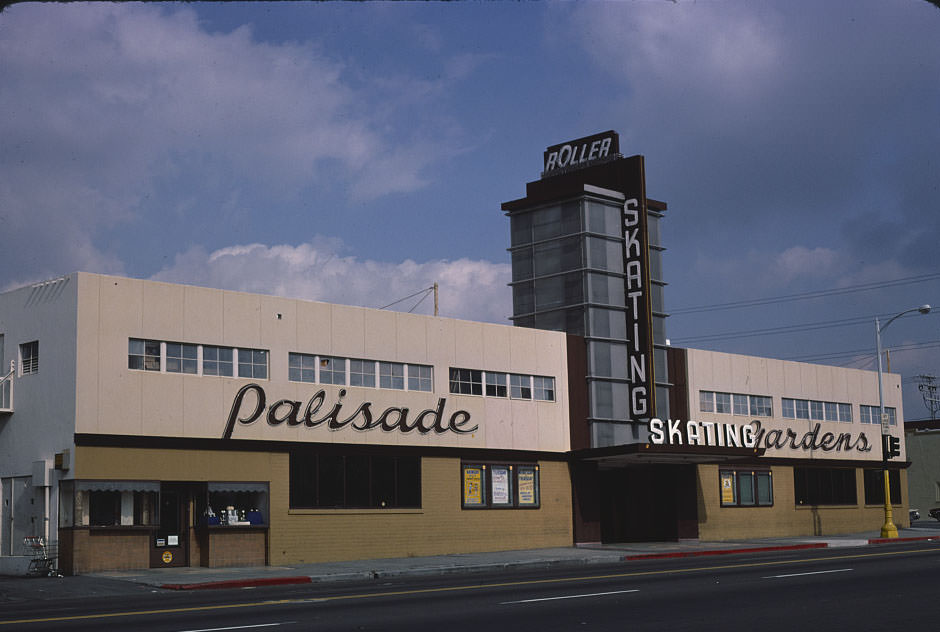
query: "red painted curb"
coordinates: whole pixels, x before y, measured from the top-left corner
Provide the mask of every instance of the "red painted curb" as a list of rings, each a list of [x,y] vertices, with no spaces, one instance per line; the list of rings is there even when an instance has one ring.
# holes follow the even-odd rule
[[[924,541],[937,540],[939,536],[920,536],[916,537],[892,538],[877,538],[868,540],[868,544],[887,544],[897,542]]]
[[[259,578],[239,580],[228,580],[188,584],[164,584],[159,587],[163,589],[174,590],[191,590],[236,588],[258,587],[265,586],[312,583],[310,576],[295,576],[293,577]]]
[[[690,551],[666,553],[660,553],[636,555],[624,556],[623,561],[655,559],[679,558],[690,557],[724,555],[742,553],[767,552],[778,551],[828,548],[828,543],[808,543],[806,544],[772,546],[751,548],[729,549],[698,551]]]

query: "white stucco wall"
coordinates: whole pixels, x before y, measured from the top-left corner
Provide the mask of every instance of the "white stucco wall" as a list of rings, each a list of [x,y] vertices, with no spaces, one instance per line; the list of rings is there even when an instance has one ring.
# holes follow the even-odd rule
[[[767,450],[766,457],[862,460],[882,461],[881,426],[860,423],[859,405],[878,406],[877,372],[693,349],[688,349],[688,367],[690,415],[693,420],[744,425],[757,418],[766,431],[792,429],[800,440],[819,423],[819,438],[827,432],[837,436],[849,432],[855,441],[862,432],[872,447],[867,453],[854,450],[840,451],[806,450],[787,447]],[[772,397],[773,416],[759,417],[701,412],[699,408],[699,391],[710,391]],[[852,404],[852,423],[783,418],[781,398],[799,399]],[[901,455],[896,461],[906,460],[900,375],[885,373],[884,378],[884,403],[886,407],[896,407],[897,425],[891,427],[891,434],[901,439]]]
[[[375,418],[388,407],[407,407],[412,417],[446,399],[445,421],[457,410],[467,411],[478,430],[469,434],[366,431],[344,428],[271,426],[262,418],[250,425],[236,425],[232,439],[492,448],[564,452],[569,449],[566,348],[565,335],[561,333],[179,285],[81,273],[79,277],[78,356],[76,432],[85,433],[221,439],[237,391],[250,382],[263,387],[269,405],[283,398],[305,404],[320,388],[326,392],[325,412],[339,399],[339,386],[288,381],[288,353],[293,352],[433,366],[433,393],[347,386],[341,418],[351,415],[362,402],[369,401]],[[264,380],[128,370],[128,338],[269,350],[269,376]],[[555,378],[556,402],[543,402],[451,394],[448,387],[449,367],[529,374]],[[242,410],[253,409],[254,395],[248,396]]]

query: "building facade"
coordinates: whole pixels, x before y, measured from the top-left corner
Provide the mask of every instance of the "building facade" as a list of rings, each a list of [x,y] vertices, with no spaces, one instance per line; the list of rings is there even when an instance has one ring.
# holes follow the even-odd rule
[[[26,535],[59,541],[60,568],[67,573],[146,567],[280,564],[685,538],[712,540],[877,530],[883,522],[884,466],[888,471],[896,525],[907,526],[906,452],[899,375],[885,375],[886,426],[879,424],[877,373],[669,346],[666,336],[661,227],[667,204],[647,198],[643,156],[622,157],[616,133],[611,131],[548,147],[540,180],[526,184],[526,197],[502,204],[511,225],[513,327],[78,272],[0,295],[0,523],[0,573],[14,562]],[[883,462],[881,432],[901,438],[899,457]]]
[[[0,417],[0,478],[3,486],[2,553],[15,555],[24,535],[59,539],[60,565],[67,572],[154,566],[275,564],[565,545],[571,543],[566,337],[557,333],[82,273],[0,295],[0,325],[4,363],[15,362],[11,401]]]

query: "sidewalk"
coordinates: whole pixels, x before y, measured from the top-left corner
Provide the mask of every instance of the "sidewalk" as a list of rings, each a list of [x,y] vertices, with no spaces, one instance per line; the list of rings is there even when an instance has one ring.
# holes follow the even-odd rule
[[[883,541],[877,531],[831,536],[759,539],[743,541],[703,542],[695,540],[675,542],[630,543],[422,557],[363,560],[283,566],[219,568],[186,567],[91,573],[87,576],[122,580],[165,589],[184,590],[222,588],[239,588],[260,586],[364,580],[409,576],[432,576],[449,574],[586,565],[637,561],[653,559],[722,555],[751,552],[868,546],[910,541],[940,539],[940,524],[932,525],[899,530],[899,539]]]

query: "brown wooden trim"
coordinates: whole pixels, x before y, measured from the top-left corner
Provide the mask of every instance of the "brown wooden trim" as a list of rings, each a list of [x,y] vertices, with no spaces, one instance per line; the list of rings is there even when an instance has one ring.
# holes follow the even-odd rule
[[[557,452],[457,447],[451,447],[357,444],[324,443],[233,439],[218,439],[102,434],[76,433],[73,438],[77,447],[105,447],[155,449],[269,452],[315,451],[321,453],[387,454],[393,452],[397,455],[479,459],[542,461],[567,461],[568,452]]]

